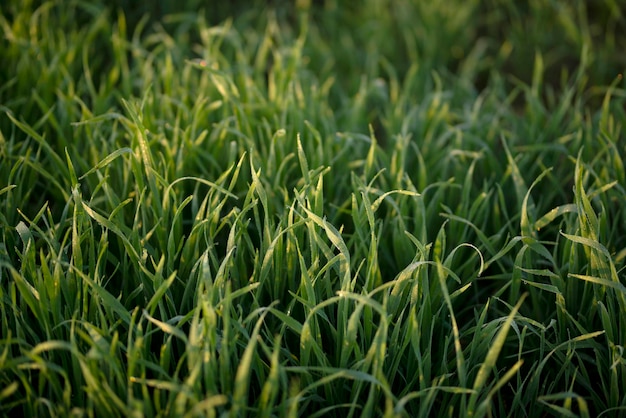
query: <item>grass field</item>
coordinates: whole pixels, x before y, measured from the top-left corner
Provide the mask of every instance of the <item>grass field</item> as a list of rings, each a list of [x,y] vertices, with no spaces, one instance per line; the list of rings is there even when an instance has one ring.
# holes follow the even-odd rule
[[[52,1],[8,0],[0,8],[0,416],[144,417],[165,416],[607,417],[626,416],[626,139],[622,128],[626,120],[626,19],[623,1],[406,0],[201,2]]]

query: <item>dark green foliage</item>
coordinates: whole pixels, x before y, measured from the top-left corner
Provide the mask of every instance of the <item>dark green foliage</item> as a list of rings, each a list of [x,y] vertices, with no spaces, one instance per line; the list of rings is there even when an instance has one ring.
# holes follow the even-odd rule
[[[182,2],[7,2],[0,6],[0,256],[0,412],[12,416],[244,416],[576,416],[621,415],[626,409],[626,286],[624,274],[626,255],[625,108],[623,40],[624,18],[615,2],[412,1]]]

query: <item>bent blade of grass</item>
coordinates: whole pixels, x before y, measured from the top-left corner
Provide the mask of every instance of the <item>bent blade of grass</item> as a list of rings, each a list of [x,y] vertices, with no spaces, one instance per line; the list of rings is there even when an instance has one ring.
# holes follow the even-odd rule
[[[124,322],[125,324],[129,325],[131,321],[131,316],[129,312],[122,304],[122,303],[109,292],[77,268],[71,264],[70,268],[95,291],[98,296],[103,302],[103,306],[107,307],[114,311]]]
[[[595,270],[603,277],[570,273],[569,276],[610,287],[618,291],[617,294],[618,302],[622,312],[626,312],[626,288],[621,282],[617,271],[615,265],[612,260],[610,253],[606,247],[594,239],[568,234],[561,232],[564,237],[576,243],[581,244],[594,250],[592,254],[597,253],[604,255],[605,261],[599,257],[595,257],[596,263]]]
[[[487,383],[487,379],[491,370],[495,365],[506,339],[509,330],[516,314],[528,294],[524,292],[521,296],[518,302],[509,314],[497,334],[476,376],[473,387],[475,393],[470,396],[468,408],[468,416],[472,416],[477,415],[475,409],[476,403],[481,392]]]
[[[234,291],[229,291],[228,303],[233,301],[233,300],[242,296],[248,293],[252,293],[256,288],[260,286],[260,283],[256,282],[255,283],[251,283]],[[229,305],[226,302],[226,298],[224,298],[217,304],[224,309]]]
[[[439,281],[441,290],[447,307],[450,314],[450,318],[452,325],[455,352],[456,356],[457,371],[459,376],[459,381],[461,386],[465,386],[467,379],[467,372],[465,364],[465,356],[464,356],[460,340],[460,334],[451,299],[445,280],[448,275],[448,273],[449,269],[440,262],[436,262],[437,274]]]
[[[341,290],[346,291],[350,290],[351,275],[350,274],[350,252],[346,244],[341,235],[334,226],[311,211],[306,206],[302,205],[302,209],[306,212],[309,218],[316,224],[323,229],[331,242],[340,252],[341,256],[340,261],[341,283]]]
[[[340,363],[339,362],[340,367],[344,368],[348,367],[348,361],[352,352],[358,352],[357,333],[360,326],[363,309],[368,306],[377,311],[382,318],[386,318],[386,312],[381,304],[367,296],[343,291],[338,291],[337,296],[345,298],[352,299],[356,302],[358,302],[355,309],[353,309],[348,320],[341,348]]]
[[[252,333],[241,358],[237,369],[234,382],[235,388],[233,395],[232,402],[233,406],[230,412],[236,417],[239,411],[245,408],[247,404],[250,380],[253,368],[252,363],[253,357],[259,337],[264,318],[270,311],[267,309],[279,302],[275,301],[267,308],[262,308],[260,316],[255,325]]]
[[[462,217],[455,215],[451,213],[441,212],[439,215],[445,218],[463,223],[467,225],[472,228],[480,240],[481,244],[483,244],[490,254],[498,255],[498,257],[495,256],[485,264],[486,269],[490,263],[500,258],[507,252],[511,249],[513,245],[511,242],[511,247],[507,246],[501,251],[497,251],[493,244],[493,240],[488,237],[483,231],[470,221]],[[503,251],[506,249],[508,251]]]
[[[419,391],[409,393],[398,400],[397,404],[394,408],[394,412],[399,415],[405,410],[407,404],[414,399],[418,399],[426,395],[439,391],[447,393],[451,393],[457,395],[470,395],[474,393],[474,390],[466,388],[453,386],[443,386],[436,384]]]
[[[36,132],[33,128],[26,123],[20,121],[13,115],[11,111],[5,111],[5,113],[13,123],[21,130],[29,136],[33,138],[37,143],[41,145],[48,155],[52,158],[55,163],[55,168],[59,170],[63,174],[62,177],[66,178],[68,174],[66,171],[66,166],[63,161],[61,157],[52,147],[44,137]]]
[[[346,299],[341,296],[333,296],[319,303],[311,309],[302,325],[300,336],[300,355],[301,359],[300,364],[307,366],[310,364],[317,364],[326,365],[332,363],[328,360],[327,353],[322,348],[320,344],[321,336],[315,315],[318,314],[328,321],[324,313],[324,308],[338,302],[342,302]],[[316,360],[311,362],[311,352],[316,355]],[[313,335],[312,328],[315,333],[315,338]]]
[[[298,160],[299,160],[302,173],[306,185],[310,185],[311,181],[309,169],[308,162],[306,158],[306,154],[302,145],[300,134],[297,134],[297,150]]]
[[[481,251],[474,245],[470,243],[462,243],[452,249],[446,258],[443,263],[445,267],[451,268],[452,261],[457,250],[463,247],[468,247],[474,250],[478,254],[480,261],[480,266],[476,276],[481,276],[482,272],[484,271],[485,265],[484,259]]]
[[[180,252],[181,252],[185,242],[185,237],[179,227],[183,224],[184,220],[183,210],[193,199],[194,195],[188,195],[176,208],[174,215],[172,218],[167,240],[167,246],[166,248],[168,271],[172,271],[176,269],[174,261]]]
[[[136,145],[139,149],[139,156],[143,168],[145,179],[147,180],[150,192],[154,198],[152,201],[152,209],[159,219],[164,218],[164,207],[158,202],[161,202],[161,188],[157,185],[164,182],[159,172],[155,167],[153,156],[146,135],[151,132],[144,126],[142,112],[150,90],[147,89],[140,105],[135,104],[122,99],[122,104],[131,118],[132,123],[126,123],[132,138],[136,138]],[[160,229],[156,231],[160,233]]]
[[[371,205],[371,211],[376,212],[383,200],[385,200],[389,196],[393,194],[397,194],[410,196],[414,197],[418,197],[422,196],[419,193],[408,190],[396,189],[398,190],[392,190],[384,193],[379,196]]]
[[[18,390],[20,386],[18,382],[14,381],[13,381],[0,391],[0,401],[2,401],[10,397]]]
[[[317,305],[317,295],[314,288],[314,279],[310,276],[308,268],[300,246],[296,240],[295,245],[296,251],[301,271],[301,286],[304,286],[305,295],[306,302],[311,306]],[[320,276],[323,273],[319,272]]]
[[[330,367],[316,367],[314,368],[307,368],[303,371],[317,370],[323,373],[328,373],[327,375],[312,383],[297,393],[294,400],[297,401],[301,399],[306,393],[316,388],[327,384],[338,379],[344,379],[364,382],[369,383],[378,387],[390,398],[395,399],[392,392],[375,377],[368,373],[361,371],[349,369],[341,369]],[[303,368],[297,367],[288,367],[287,371],[296,371]]]
[[[140,258],[138,253],[129,240],[119,227],[114,223],[108,219],[99,214],[85,203],[84,201],[80,201],[86,213],[98,223],[102,226],[108,229],[117,235],[122,241],[126,250],[131,257],[133,262],[138,263],[140,262]]]
[[[618,291],[618,295],[622,295],[622,299],[626,294],[626,286],[622,285],[621,283],[612,281],[602,278],[593,276],[570,273],[569,272],[568,276],[593,283],[612,288]]]
[[[585,190],[583,184],[583,175],[582,148],[579,152],[576,163],[575,172],[575,185],[574,189],[575,193],[575,201],[578,208],[579,216],[579,224],[581,231],[582,237],[597,241],[598,219]],[[593,267],[595,264],[595,257],[592,255],[591,263]]]
[[[565,204],[554,208],[539,219],[535,222],[534,227],[535,230],[538,231],[549,224],[555,219],[560,216],[566,213],[577,213],[579,208],[574,204]]]
[[[162,280],[162,282],[156,290],[148,303],[145,308],[146,312],[154,313],[155,309],[157,308],[157,304],[161,303],[163,297],[171,286],[177,276],[176,272],[173,272],[166,280]]]
[[[292,231],[301,225],[305,223],[305,220],[299,220],[280,230],[275,236],[269,244],[266,250],[261,263],[261,267],[259,275],[259,282],[266,282],[271,279],[269,273],[271,268],[274,261],[274,256],[275,250],[277,246],[283,238],[284,235]],[[304,269],[306,269],[306,265],[303,260],[301,264]],[[308,273],[304,273],[307,270],[303,270],[304,275]]]
[[[70,123],[71,126],[75,127],[84,126],[82,125],[100,124],[101,122],[113,120],[118,120],[128,122],[130,121],[126,117],[119,113],[113,112],[107,112],[107,113],[79,121]]]
[[[268,195],[263,184],[260,179],[262,174],[262,170],[260,167],[257,171],[255,168],[252,154],[250,154],[249,162],[250,166],[250,170],[252,179],[252,188],[259,198],[261,202],[263,208],[263,212],[265,217],[265,221],[263,226],[265,229],[265,233],[269,235],[269,225],[271,218],[269,214],[270,208],[268,201]]]
[[[213,417],[218,416],[216,409],[223,406],[227,405],[228,401],[228,396],[221,394],[210,396],[196,403],[190,410],[185,413],[184,417],[195,417],[199,416],[208,417]]]
[[[504,136],[502,136],[501,141],[506,154],[507,160],[509,164],[509,168],[511,172],[515,193],[520,204],[522,203],[529,190],[527,187],[525,182],[516,162],[511,153],[508,146]],[[530,207],[534,210],[534,205],[531,199]]]
[[[523,283],[554,294],[558,295],[562,295],[562,294],[558,287],[554,285],[536,282],[525,279],[520,279]],[[549,270],[545,269],[528,269],[520,267],[516,264],[515,268],[521,271],[532,275],[548,277],[552,279],[560,279],[560,277]]]
[[[113,161],[119,157],[125,154],[131,154],[133,153],[132,149],[127,147],[118,149],[111,153],[105,157],[89,170],[77,179],[81,180],[89,175],[102,168],[109,165]]]
[[[561,235],[574,242],[594,249],[601,253],[609,260],[611,260],[611,256],[610,253],[606,247],[596,240],[582,236],[574,235],[561,232]],[[614,266],[611,270],[611,274],[613,277]],[[614,277],[618,277],[616,271]]]
[[[522,240],[522,236],[515,236],[500,250],[495,254],[490,259],[485,262],[484,269],[486,269],[493,263],[497,261],[503,257],[509,252]]]
[[[1,189],[0,190],[0,195],[7,193],[12,190],[16,188],[18,186],[14,184],[11,184],[4,187]]]
[[[589,418],[589,409],[587,403],[583,397],[574,392],[569,391],[567,392],[563,392],[540,396],[537,400],[551,409],[555,410],[560,416],[567,417],[574,417]],[[571,400],[573,399],[577,400],[579,415],[571,410]],[[562,401],[570,407],[563,407],[555,405],[550,401]]]
[[[314,413],[309,416],[309,418],[318,418],[328,416],[330,413],[330,416],[337,416],[331,413],[336,410],[340,410],[341,408],[350,409],[348,416],[352,416],[356,408],[363,407],[354,401],[350,403],[337,404],[320,409]],[[365,416],[364,414],[360,416]]]
[[[524,362],[523,360],[518,360],[505,374],[503,377],[498,380],[494,386],[489,392],[486,397],[478,406],[476,413],[476,417],[481,417],[490,412],[490,404],[491,400],[496,393],[519,371]]]
[[[552,171],[552,167],[545,170],[536,178],[528,189],[523,199],[521,208],[520,219],[520,225],[521,233],[523,237],[530,237],[535,238],[536,236],[535,230],[533,229],[533,225],[530,221],[529,211],[529,204],[530,194],[532,190],[541,180],[545,176]],[[530,215],[534,218],[536,214],[532,213]]]
[[[526,387],[530,387],[538,385],[543,385],[543,377],[540,375],[550,359],[559,351],[564,349],[570,352],[575,350],[578,348],[590,348],[594,346],[587,344],[579,344],[582,342],[599,336],[605,334],[605,330],[583,334],[567,340],[559,344],[544,356],[542,360],[534,369]],[[557,296],[557,301],[559,297]]]
[[[274,346],[270,357],[269,374],[266,381],[263,385],[259,399],[259,407],[258,416],[269,418],[272,414],[272,407],[275,402],[280,386],[280,376],[279,374],[281,366],[280,361],[280,353],[281,349],[280,344],[281,335],[276,335],[274,339]]]
[[[153,388],[158,389],[164,390],[176,393],[180,392],[184,390],[184,386],[177,383],[163,380],[155,379],[138,378],[131,376],[130,379],[131,382],[145,385]]]
[[[65,148],[65,153],[68,170],[68,172],[71,182],[71,186],[73,190],[76,186],[78,186],[78,178],[77,178],[75,169],[70,156],[69,152],[67,148]]]
[[[300,335],[302,333],[303,325],[298,321],[292,317],[285,313],[279,310],[274,308],[270,308],[270,312],[280,320],[281,320],[284,326],[293,330],[296,334]]]

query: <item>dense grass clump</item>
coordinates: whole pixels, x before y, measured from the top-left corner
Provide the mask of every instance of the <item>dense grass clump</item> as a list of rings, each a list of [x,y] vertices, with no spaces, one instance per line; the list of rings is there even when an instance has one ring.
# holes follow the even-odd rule
[[[198,1],[137,6],[128,2],[49,1],[7,1],[0,6],[0,355],[0,414],[10,416],[538,416],[618,416],[626,414],[626,189],[625,154],[626,91],[622,80],[625,19],[617,2],[551,1],[359,1],[236,2],[210,6]]]

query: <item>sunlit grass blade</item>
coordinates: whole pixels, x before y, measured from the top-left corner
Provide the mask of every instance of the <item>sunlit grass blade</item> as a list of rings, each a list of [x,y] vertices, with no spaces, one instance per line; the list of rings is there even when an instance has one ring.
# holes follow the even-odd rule
[[[475,378],[472,388],[475,392],[470,397],[468,407],[468,414],[473,416],[479,399],[479,395],[486,385],[489,375],[494,367],[499,356],[514,318],[517,312],[522,305],[528,294],[522,294],[519,301],[511,311],[502,324],[478,371]]]

